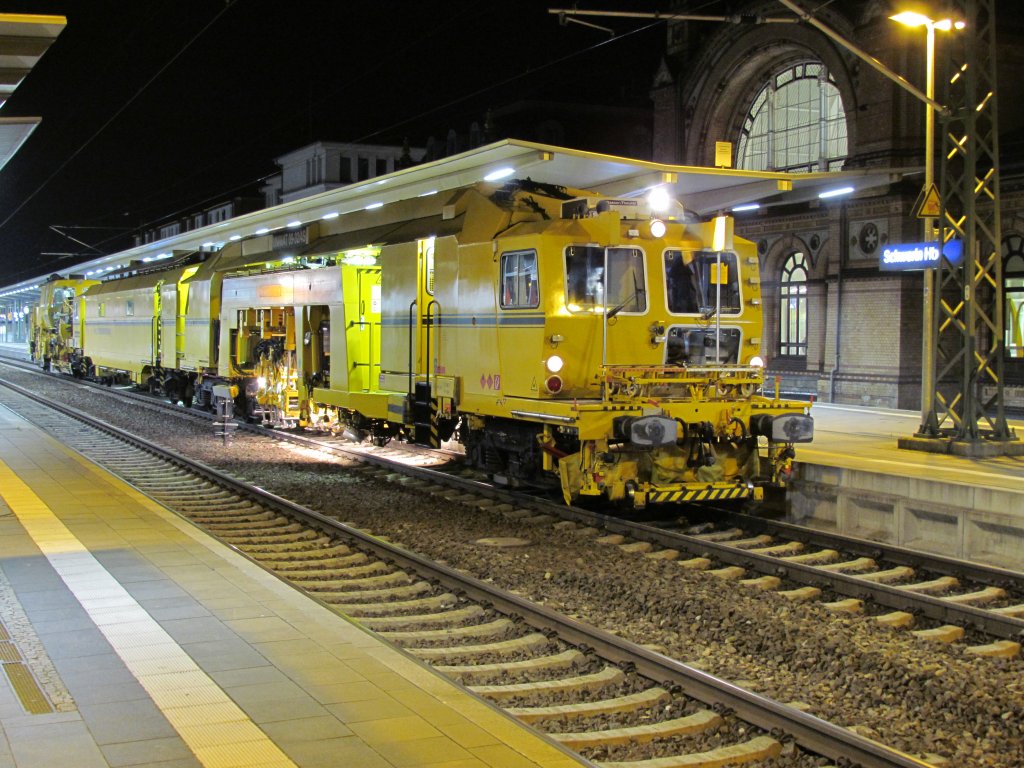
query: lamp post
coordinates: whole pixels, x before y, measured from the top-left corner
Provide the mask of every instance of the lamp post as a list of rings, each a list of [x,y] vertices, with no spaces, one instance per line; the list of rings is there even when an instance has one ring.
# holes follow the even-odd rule
[[[930,103],[926,103],[925,138],[925,166],[924,195],[929,194],[934,187],[934,107],[935,53],[935,30],[948,31],[954,27],[962,30],[963,22],[955,24],[949,18],[935,21],[919,13],[905,11],[889,17],[894,21],[913,28],[924,26],[926,30],[926,97]],[[933,328],[935,280],[935,269],[927,266],[923,272],[922,377],[921,411],[922,419],[919,434],[934,435],[938,428],[934,412],[935,370]],[[923,241],[929,242],[935,239],[934,217],[923,217]]]

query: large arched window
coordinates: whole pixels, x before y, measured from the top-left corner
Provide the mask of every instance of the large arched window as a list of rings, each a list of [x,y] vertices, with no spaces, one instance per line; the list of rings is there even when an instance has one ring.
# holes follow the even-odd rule
[[[786,259],[780,276],[779,333],[779,356],[802,357],[807,355],[807,284],[808,274],[805,254],[801,252],[793,252]]]
[[[1002,245],[1003,259],[1003,276],[1005,303],[1004,325],[1005,329],[1004,344],[1006,358],[1017,359],[1024,358],[1024,237],[1015,233],[1004,237]]]
[[[834,80],[821,62],[804,61],[775,72],[755,98],[743,123],[737,147],[736,166],[741,169],[801,172],[841,170],[847,154],[847,124],[842,99]]]

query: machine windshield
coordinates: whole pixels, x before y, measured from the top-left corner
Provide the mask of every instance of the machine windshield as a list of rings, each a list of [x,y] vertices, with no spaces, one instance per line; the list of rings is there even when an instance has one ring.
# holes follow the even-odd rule
[[[735,314],[741,311],[738,278],[737,258],[735,253],[721,253],[720,272],[718,272],[718,253],[703,251],[689,254],[678,250],[667,250],[664,255],[665,276],[669,312],[676,314],[713,314],[715,310],[719,283],[721,284],[721,314]]]
[[[602,248],[598,246],[571,246],[566,249],[566,305],[571,312],[617,313],[642,313],[647,311],[647,299],[643,251],[636,248]],[[606,299],[604,272],[606,266],[608,271],[607,295]]]

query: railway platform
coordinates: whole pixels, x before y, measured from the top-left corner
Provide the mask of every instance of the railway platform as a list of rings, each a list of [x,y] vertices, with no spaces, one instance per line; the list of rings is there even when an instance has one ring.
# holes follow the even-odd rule
[[[28,360],[29,358],[27,343],[20,343],[0,342],[0,354],[7,357]]]
[[[185,768],[358,766],[362,768],[564,768],[588,764],[309,598],[0,407],[0,659],[0,768],[151,766]]]
[[[897,448],[897,438],[911,436],[921,424],[918,412],[822,404],[815,404],[811,411],[816,423],[814,442],[798,446],[795,477],[788,490],[788,517],[792,521],[830,531],[1013,569],[1024,570],[1024,457],[967,458]],[[1024,422],[1011,420],[1010,426],[1024,440]]]

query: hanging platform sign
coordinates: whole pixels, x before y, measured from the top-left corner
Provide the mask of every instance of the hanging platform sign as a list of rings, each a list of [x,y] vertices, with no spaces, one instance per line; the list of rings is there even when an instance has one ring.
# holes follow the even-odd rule
[[[925,242],[925,243],[891,244],[881,247],[879,268],[884,271],[905,271],[920,270],[937,267],[939,262],[940,248],[938,242]],[[954,239],[946,243],[942,248],[942,253],[949,262],[954,265],[959,265],[963,254],[962,241]]]

